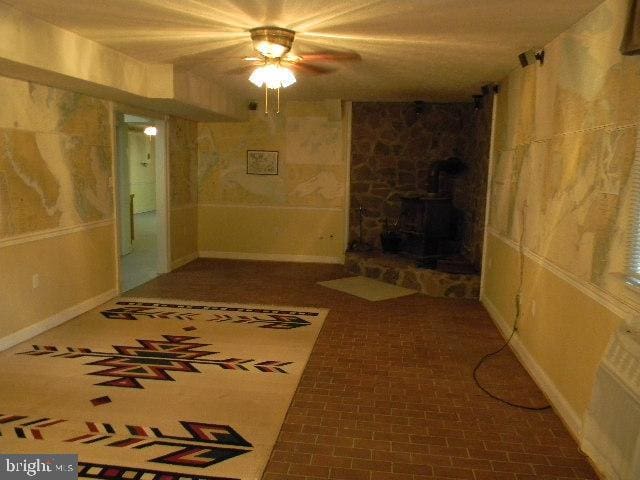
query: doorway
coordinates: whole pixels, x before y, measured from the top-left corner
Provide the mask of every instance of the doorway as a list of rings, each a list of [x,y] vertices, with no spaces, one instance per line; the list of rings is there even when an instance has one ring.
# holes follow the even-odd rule
[[[117,201],[119,260],[119,283],[120,291],[127,291],[168,271],[166,191],[167,182],[165,162],[166,158],[165,125],[164,121],[127,113],[119,113],[117,117],[117,146],[118,184]]]

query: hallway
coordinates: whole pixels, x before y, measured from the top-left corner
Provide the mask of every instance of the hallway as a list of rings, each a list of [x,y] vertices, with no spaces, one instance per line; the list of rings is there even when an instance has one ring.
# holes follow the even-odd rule
[[[157,276],[157,260],[158,256],[157,245],[157,219],[156,210],[134,214],[134,223],[135,237],[132,243],[133,248],[130,253],[121,257],[121,273],[122,291],[126,291],[147,281],[152,279]]]

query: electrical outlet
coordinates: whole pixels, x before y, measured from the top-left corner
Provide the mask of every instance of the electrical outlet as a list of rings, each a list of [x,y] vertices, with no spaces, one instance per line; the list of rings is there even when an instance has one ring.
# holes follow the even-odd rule
[[[39,287],[40,280],[39,278],[39,274],[37,273],[32,276],[32,288],[35,289]]]

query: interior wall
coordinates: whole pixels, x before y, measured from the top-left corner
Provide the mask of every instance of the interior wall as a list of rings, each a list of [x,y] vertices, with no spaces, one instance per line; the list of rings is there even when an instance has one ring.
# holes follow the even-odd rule
[[[450,194],[461,217],[458,237],[464,255],[479,269],[481,262],[488,163],[492,101],[490,92],[482,101],[482,108],[476,109],[472,103],[453,103],[443,104],[404,102],[358,102],[353,105],[349,241],[359,240],[359,208],[363,207],[363,241],[380,249],[380,234],[386,221],[390,223],[397,221],[401,210],[401,197],[425,197],[427,193],[427,181],[430,167],[434,162],[456,156],[464,162],[466,171],[454,179],[441,174],[441,192]]]
[[[522,274],[522,313],[517,336],[526,354],[548,380],[547,387],[577,434],[590,401],[597,367],[612,334],[627,317],[640,312],[637,294],[623,283],[626,241],[629,230],[628,216],[630,172],[634,156],[640,110],[640,57],[622,57],[618,50],[622,36],[627,5],[626,0],[608,0],[546,46],[544,64],[515,69],[501,85],[497,108],[493,173],[491,188],[486,269],[483,287],[483,301],[499,324],[509,329],[515,319],[515,299]]]
[[[171,116],[168,123],[169,181],[170,240],[171,244],[170,251],[171,262],[174,268],[197,257],[198,245],[198,222],[197,213],[198,191],[198,147],[197,143],[198,129],[198,124],[192,121]]]
[[[110,104],[105,101],[74,93],[16,80],[0,77],[0,232],[0,337],[19,331],[87,300],[113,292],[116,287],[113,202],[110,182],[112,163]]]
[[[138,129],[128,131],[128,152],[130,183],[130,191],[134,195],[134,214],[152,211],[156,210],[156,190],[155,147],[155,137],[151,137],[146,135]]]
[[[7,338],[27,338],[38,329],[53,325],[115,296],[117,292],[116,240],[114,214],[113,149],[112,102],[73,92],[8,78],[0,77],[0,182],[0,349]],[[169,116],[170,196],[172,259],[197,253],[196,179],[197,175],[197,126],[195,122]]]
[[[342,262],[344,258],[344,245],[347,165],[343,151],[344,120],[341,101],[288,102],[279,115],[266,115],[261,111],[254,111],[249,122],[199,124],[198,145],[198,248],[202,256],[332,262]],[[247,150],[278,151],[277,175],[259,175],[247,173]]]

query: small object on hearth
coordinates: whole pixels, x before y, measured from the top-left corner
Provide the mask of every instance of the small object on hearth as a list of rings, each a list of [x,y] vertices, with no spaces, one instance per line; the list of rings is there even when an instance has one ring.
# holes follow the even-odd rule
[[[358,214],[359,226],[359,236],[358,240],[352,241],[348,246],[348,251],[356,252],[358,251],[363,252],[367,252],[372,250],[372,246],[368,243],[363,241],[363,217],[366,212],[364,206],[360,205],[357,209]]]

